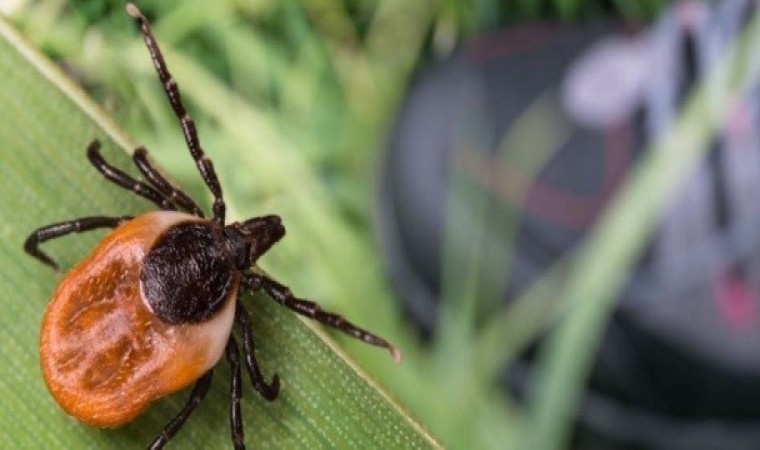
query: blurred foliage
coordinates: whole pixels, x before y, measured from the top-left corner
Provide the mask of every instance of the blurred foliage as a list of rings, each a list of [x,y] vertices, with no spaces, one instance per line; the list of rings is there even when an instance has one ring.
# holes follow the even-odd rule
[[[385,132],[415,70],[449,54],[457,42],[478,31],[528,19],[582,20],[606,15],[636,22],[652,18],[667,1],[583,0],[429,0],[224,0],[175,2],[143,1],[138,3],[153,22],[155,32],[197,124],[202,143],[218,168],[233,219],[274,212],[283,216],[289,235],[263,262],[263,266],[299,293],[316,299],[395,342],[406,354],[401,367],[390,367],[372,350],[344,339],[340,342],[425,425],[450,448],[519,448],[532,426],[524,409],[500,389],[499,376],[511,357],[556,319],[558,293],[577,273],[566,260],[479,332],[473,329],[471,304],[478,301],[472,290],[448,291],[449,308],[442,316],[439,335],[425,347],[410,324],[406,323],[383,274],[381,257],[374,244],[372,226],[374,175]],[[208,198],[185,148],[177,123],[164,97],[136,29],[123,10],[123,1],[16,0],[10,13],[12,21],[34,44],[56,59],[141,143],[196,197]],[[565,386],[572,392],[580,383]]]

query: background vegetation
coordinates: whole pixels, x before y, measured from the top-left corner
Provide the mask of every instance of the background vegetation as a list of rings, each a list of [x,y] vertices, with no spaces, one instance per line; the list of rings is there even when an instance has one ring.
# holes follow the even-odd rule
[[[351,354],[447,447],[465,449],[522,448],[533,439],[537,448],[561,448],[565,442],[570,415],[598,336],[615,292],[664,203],[665,195],[689,160],[699,155],[713,119],[705,115],[697,94],[680,124],[660,145],[693,147],[693,152],[653,152],[677,158],[646,161],[582,251],[557,266],[540,283],[478,330],[470,320],[473,304],[458,298],[446,305],[437,335],[423,345],[413,325],[406,321],[386,279],[372,229],[377,165],[389,123],[415,71],[448,55],[459,42],[475,32],[536,18],[577,21],[604,15],[635,21],[654,17],[665,1],[517,0],[508,1],[308,0],[222,0],[175,2],[143,1],[138,3],[154,22],[154,29],[198,126],[202,141],[217,166],[233,219],[269,213],[282,215],[289,235],[262,263],[265,268],[300,292],[388,337],[405,351],[405,364],[393,367],[374,350],[341,339]],[[207,198],[137,32],[123,10],[123,1],[16,0],[9,9],[11,20],[30,41],[60,62],[115,118],[134,139],[146,145],[164,168],[198,197]],[[543,377],[537,395],[524,406],[502,390],[498,378],[514,354],[561,316],[561,326],[542,354]],[[726,89],[741,89],[744,78],[738,75]]]

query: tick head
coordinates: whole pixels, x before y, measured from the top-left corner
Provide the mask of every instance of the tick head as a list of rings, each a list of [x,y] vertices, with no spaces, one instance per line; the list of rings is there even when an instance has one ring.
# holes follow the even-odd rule
[[[224,233],[234,256],[235,265],[238,270],[245,270],[249,268],[278,241],[285,235],[285,229],[279,216],[275,215],[268,215],[249,219],[243,222],[236,222],[224,227]]]

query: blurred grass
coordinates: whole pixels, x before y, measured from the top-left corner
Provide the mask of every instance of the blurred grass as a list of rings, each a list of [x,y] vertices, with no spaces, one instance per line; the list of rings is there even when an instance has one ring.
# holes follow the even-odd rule
[[[202,142],[216,164],[234,219],[273,212],[283,216],[289,235],[263,262],[263,266],[300,293],[314,298],[397,343],[406,352],[404,365],[394,368],[378,358],[375,351],[341,338],[350,353],[451,449],[524,448],[530,441],[536,449],[562,448],[584,377],[615,294],[674,184],[704,148],[702,142],[716,126],[699,93],[671,135],[657,145],[664,149],[642,165],[584,248],[560,262],[529,291],[477,328],[474,320],[486,289],[477,278],[478,253],[448,269],[440,331],[430,346],[424,346],[404,319],[387,285],[372,236],[373,178],[380,142],[414,70],[451,51],[454,43],[473,32],[505,23],[538,18],[577,20],[613,13],[635,21],[654,17],[665,1],[511,1],[301,0],[265,1],[224,0],[217,2],[139,2],[153,21],[156,34],[198,124]],[[118,1],[20,1],[12,18],[31,41],[66,64],[73,76],[113,113],[123,127],[149,147],[156,159],[197,196],[207,199],[140,40]],[[500,372],[522,348],[553,325],[558,325],[541,352],[542,378],[526,409],[499,389]],[[495,233],[508,242],[510,227],[488,230],[491,212],[475,186],[459,186],[455,192],[467,196],[468,210],[453,214],[446,226],[456,226],[457,213],[473,219],[482,241]],[[744,58],[749,67],[739,68],[734,58],[722,68],[730,73],[722,100],[728,102],[752,75],[754,59]],[[539,159],[524,162],[535,171],[563,138],[561,133],[538,145],[547,153],[527,155]],[[516,128],[505,136],[503,156],[509,148],[538,144]],[[496,222],[508,225],[518,218],[508,212]],[[757,47],[749,37],[738,48],[746,52]],[[687,148],[692,151],[667,151],[671,147]],[[508,253],[494,257],[508,260]]]
[[[677,123],[665,132],[643,154],[647,156],[638,164],[623,190],[619,192],[578,255],[565,287],[562,321],[543,347],[532,405],[532,426],[529,430],[532,449],[560,450],[569,437],[572,414],[580,396],[579,389],[590,369],[593,356],[616,297],[647,241],[673,193],[713,143],[716,135],[739,101],[755,89],[760,78],[760,16],[755,14],[734,46],[717,61],[705,79],[690,95]]]

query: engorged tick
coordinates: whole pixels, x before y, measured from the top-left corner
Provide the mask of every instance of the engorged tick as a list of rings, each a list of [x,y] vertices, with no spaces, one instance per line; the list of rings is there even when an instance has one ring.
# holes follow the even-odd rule
[[[400,352],[387,341],[319,307],[316,303],[295,297],[290,290],[257,268],[256,261],[286,234],[278,215],[261,216],[225,225],[225,203],[213,165],[200,146],[195,126],[182,102],[176,83],[169,72],[145,16],[131,2],[125,9],[138,23],[162,86],[179,121],[192,158],[214,198],[212,218],[205,218],[201,208],[186,194],[171,184],[150,164],[145,147],[136,148],[132,158],[146,181],[139,181],[105,162],[95,140],[87,148],[88,161],[108,180],[156,204],[161,209],[134,217],[91,216],[45,226],[33,232],[23,244],[27,253],[56,269],[56,263],[38,247],[40,243],[69,234],[101,228],[114,228],[89,255],[62,278],[45,310],[40,338],[40,358],[44,379],[54,398],[67,413],[86,424],[102,427],[115,427],[131,421],[152,402],[195,383],[185,407],[161,431],[149,448],[160,449],[174,436],[208,391],[214,367],[224,353],[231,367],[230,414],[231,434],[235,449],[244,449],[244,435],[240,410],[241,392],[241,353],[232,332],[233,323],[241,329],[244,362],[255,390],[268,401],[277,398],[280,385],[277,374],[267,383],[256,361],[250,316],[240,301],[241,292],[262,290],[280,304],[367,343],[389,350],[394,359],[400,362]]]

